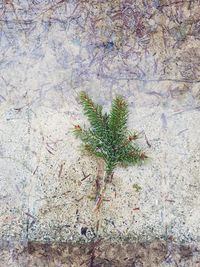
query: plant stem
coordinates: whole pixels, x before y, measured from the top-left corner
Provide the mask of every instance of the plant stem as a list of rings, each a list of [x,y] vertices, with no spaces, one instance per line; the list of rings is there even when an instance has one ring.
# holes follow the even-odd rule
[[[107,185],[109,181],[109,179],[111,175],[106,174],[103,180],[104,182],[104,184],[102,189],[100,193],[96,202],[95,209],[94,207],[95,212],[97,209],[98,211],[101,205],[102,204],[106,189]]]

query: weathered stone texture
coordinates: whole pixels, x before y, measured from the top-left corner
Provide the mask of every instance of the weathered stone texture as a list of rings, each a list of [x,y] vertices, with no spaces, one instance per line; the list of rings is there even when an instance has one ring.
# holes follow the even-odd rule
[[[0,5],[0,135],[0,207],[0,237],[2,241],[11,242],[58,242],[79,241],[88,242],[97,238],[97,221],[99,226],[98,237],[118,242],[147,242],[155,239],[166,240],[170,238],[178,244],[199,247],[200,237],[199,214],[200,196],[200,126],[200,36],[200,1],[191,1],[139,0],[77,1],[1,0]],[[79,152],[79,141],[70,133],[74,123],[87,124],[77,98],[80,90],[85,90],[107,110],[115,94],[122,94],[128,101],[130,108],[129,127],[142,132],[140,143],[152,159],[144,166],[125,169],[117,169],[107,191],[106,199],[99,213],[95,213],[93,199],[96,175],[101,169],[101,164]],[[82,182],[83,173],[91,175]],[[138,185],[142,188],[137,192],[134,185]],[[81,234],[83,228],[88,230]]]

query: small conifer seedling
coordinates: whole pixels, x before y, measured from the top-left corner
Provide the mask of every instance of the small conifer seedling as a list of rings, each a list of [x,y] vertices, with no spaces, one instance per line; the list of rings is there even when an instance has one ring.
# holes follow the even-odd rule
[[[118,96],[113,100],[110,114],[103,113],[102,106],[94,103],[90,97],[84,92],[80,92],[80,101],[83,107],[84,112],[90,124],[90,128],[86,129],[76,124],[74,128],[74,133],[83,143],[83,149],[95,157],[103,159],[105,163],[105,170],[104,185],[100,193],[97,197],[96,208],[99,208],[105,192],[107,183],[112,175],[114,170],[117,165],[126,166],[140,164],[147,159],[146,155],[138,146],[135,142],[138,137],[138,133],[129,131],[127,127],[128,113],[128,105],[122,96]]]

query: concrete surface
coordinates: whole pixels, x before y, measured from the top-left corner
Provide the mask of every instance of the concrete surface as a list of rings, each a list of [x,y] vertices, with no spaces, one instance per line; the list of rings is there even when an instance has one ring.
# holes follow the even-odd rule
[[[199,168],[200,154],[200,90],[200,42],[199,1],[120,1],[24,1],[0,1],[1,22],[0,44],[1,48],[0,59],[0,186],[0,234],[2,243],[31,242],[89,242],[99,238],[113,242],[152,242],[156,239],[161,240],[173,240],[176,244],[199,247],[200,237],[199,214],[200,196],[200,172]],[[142,166],[124,169],[118,168],[107,191],[106,199],[99,213],[94,212],[95,177],[102,172],[102,164],[94,159],[81,154],[79,148],[80,143],[71,133],[74,124],[87,124],[77,97],[80,90],[86,90],[94,100],[104,106],[105,110],[109,109],[113,97],[117,94],[121,94],[127,99],[130,108],[129,127],[143,133],[139,142],[151,159],[148,163]],[[82,182],[83,173],[91,175]],[[139,185],[142,190],[135,190],[135,185]]]

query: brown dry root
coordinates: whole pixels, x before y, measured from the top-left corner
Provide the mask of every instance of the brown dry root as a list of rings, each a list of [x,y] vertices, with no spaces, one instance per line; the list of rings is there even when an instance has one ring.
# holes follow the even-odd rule
[[[100,210],[99,209],[103,201],[103,195],[101,194],[98,198],[95,205],[94,211]]]

